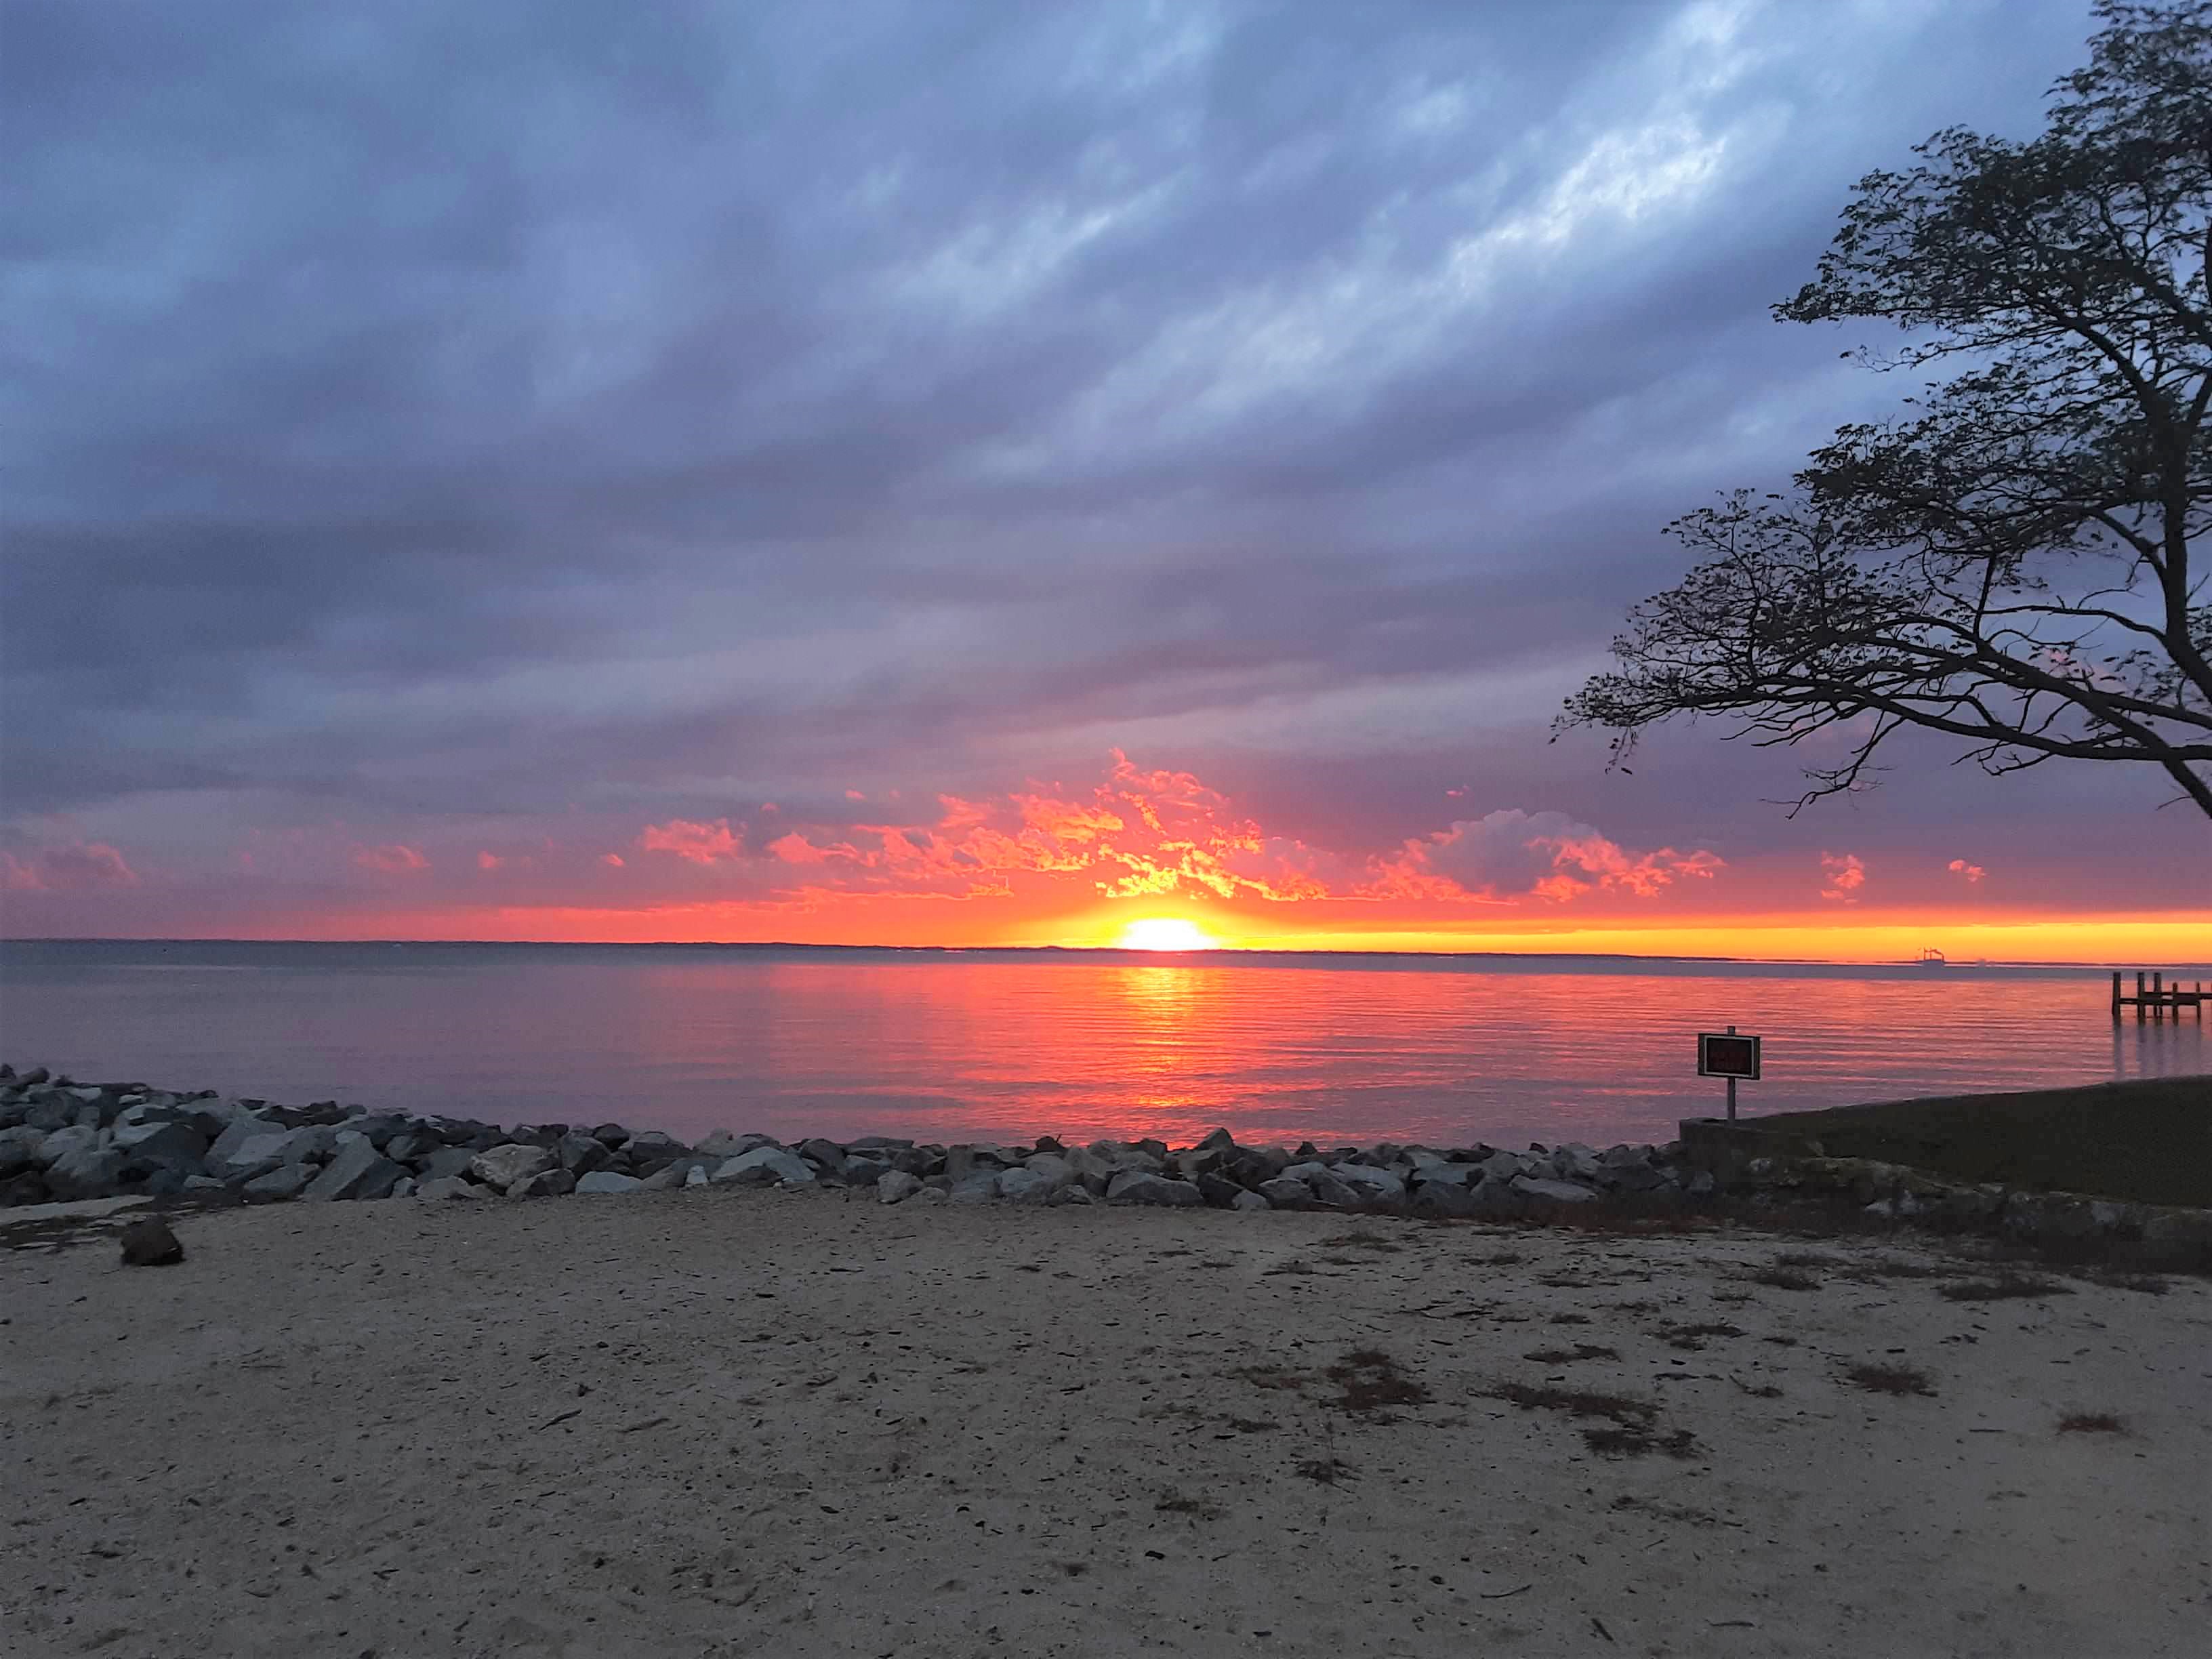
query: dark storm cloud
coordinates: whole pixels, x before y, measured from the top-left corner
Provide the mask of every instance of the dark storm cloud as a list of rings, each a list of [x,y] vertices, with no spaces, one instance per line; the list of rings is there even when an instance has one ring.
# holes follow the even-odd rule
[[[2084,4],[993,6],[94,5],[5,0],[0,92],[5,110],[6,738],[0,773],[18,841],[65,825],[215,860],[230,831],[346,818],[434,836],[441,824],[735,814],[763,799],[836,802],[846,787],[984,788],[1095,763],[1124,726],[1157,742],[1153,764],[1222,766],[1287,811],[1316,767],[1360,770],[1373,811],[1308,809],[1349,845],[1402,841],[1413,797],[1482,759],[1485,811],[1559,808],[1601,823],[1595,758],[1542,747],[1548,715],[1632,599],[1677,568],[1656,526],[1723,486],[1782,480],[1808,443],[1898,390],[1836,366],[1837,338],[1770,323],[1764,308],[1807,275],[1852,178],[1954,118],[2022,131],[2087,28]],[[1733,759],[1659,783],[1632,809],[1669,825],[1693,817]]]

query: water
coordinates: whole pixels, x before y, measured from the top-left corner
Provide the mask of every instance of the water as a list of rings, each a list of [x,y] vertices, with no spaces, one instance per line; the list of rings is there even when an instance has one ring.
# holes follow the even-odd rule
[[[1694,1032],[1733,1024],[1765,1036],[1765,1079],[1741,1086],[1746,1111],[2212,1071],[2202,1023],[2111,1024],[2106,977],[2090,969],[1866,968],[1578,959],[830,951],[771,948],[21,942],[0,944],[0,1057],[98,1080],[132,1079],[300,1103],[320,1098],[511,1122],[618,1121],[692,1136],[720,1125],[780,1135],[892,1133],[939,1139],[1150,1134],[1183,1142],[1219,1124],[1253,1141],[1664,1141],[1680,1117],[1719,1110],[1722,1084],[1694,1076]]]

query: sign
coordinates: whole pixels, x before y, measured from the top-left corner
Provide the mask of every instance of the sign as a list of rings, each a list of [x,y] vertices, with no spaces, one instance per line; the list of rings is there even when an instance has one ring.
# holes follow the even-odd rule
[[[1760,1077],[1760,1038],[1755,1036],[1730,1033],[1698,1033],[1698,1075],[1757,1081]]]

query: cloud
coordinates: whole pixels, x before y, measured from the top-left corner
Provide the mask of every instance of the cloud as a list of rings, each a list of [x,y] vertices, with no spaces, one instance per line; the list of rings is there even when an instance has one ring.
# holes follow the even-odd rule
[[[106,843],[82,842],[37,850],[22,858],[0,851],[0,889],[20,891],[79,892],[137,887],[140,879],[118,850]]]
[[[1857,902],[1857,893],[1867,879],[1866,867],[1861,859],[1855,854],[1837,854],[1823,851],[1820,855],[1824,883],[1820,895],[1823,900],[1853,904]]]
[[[477,852],[476,862],[479,870],[488,872],[496,871],[501,867],[505,861],[501,857],[487,850]]]
[[[1946,867],[1950,872],[1959,875],[1969,884],[1977,884],[1984,879],[1986,874],[1985,869],[1982,866],[1970,863],[1962,859],[1953,859]]]
[[[1563,902],[1594,890],[1612,890],[1649,899],[1680,879],[1708,879],[1725,865],[1717,855],[1704,849],[1685,854],[1669,847],[1633,854],[1592,827],[1553,810],[1530,813],[1518,808],[1496,811],[1478,820],[1460,820],[1426,837],[1407,840],[1395,856],[1377,861],[1372,891],[1382,896],[1510,902],[1528,896]]]
[[[690,863],[703,865],[737,860],[743,851],[739,836],[745,827],[741,823],[734,833],[726,817],[705,823],[676,817],[663,824],[646,824],[635,842],[640,850],[667,852]]]
[[[618,853],[608,852],[600,855],[600,861],[603,865],[614,868],[624,868],[626,861]]]
[[[431,862],[419,848],[396,842],[377,845],[361,845],[354,848],[350,855],[351,862],[360,868],[390,873],[413,873],[429,870]]]

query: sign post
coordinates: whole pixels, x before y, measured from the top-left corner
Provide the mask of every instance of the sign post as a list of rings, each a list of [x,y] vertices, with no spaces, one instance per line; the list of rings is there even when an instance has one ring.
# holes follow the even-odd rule
[[[1734,1121],[1737,1116],[1737,1081],[1759,1079],[1761,1074],[1761,1038],[1756,1035],[1739,1034],[1735,1026],[1730,1024],[1724,1033],[1702,1032],[1698,1034],[1698,1075],[1723,1077],[1727,1080],[1727,1119]]]

